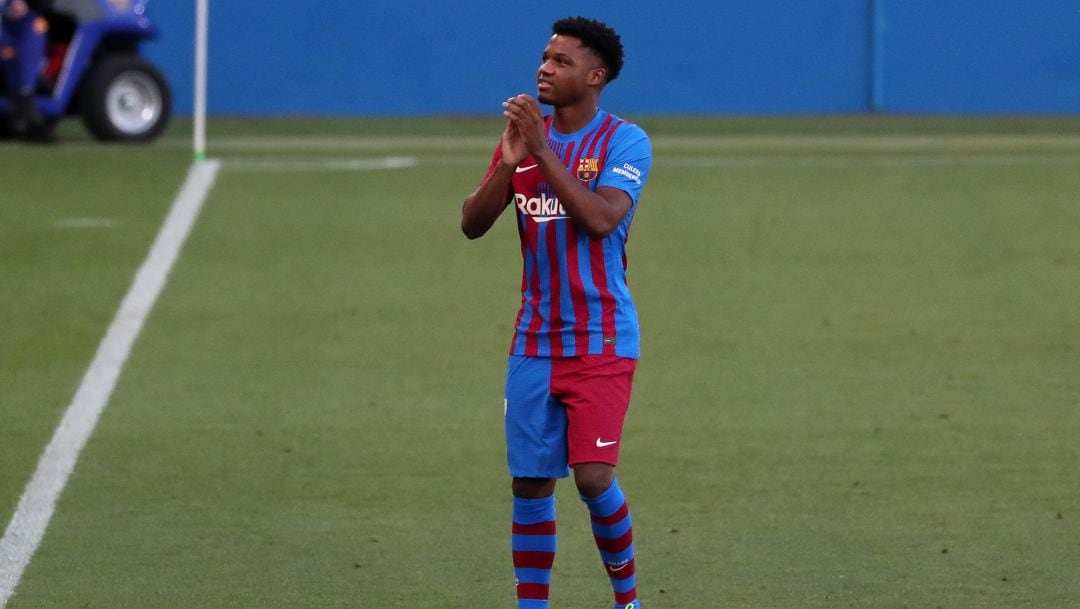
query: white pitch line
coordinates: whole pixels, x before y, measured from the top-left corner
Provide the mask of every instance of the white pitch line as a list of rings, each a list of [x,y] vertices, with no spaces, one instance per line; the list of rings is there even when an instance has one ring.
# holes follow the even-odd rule
[[[386,157],[380,158],[305,160],[289,159],[226,159],[223,170],[231,172],[346,172],[396,169],[414,167],[418,160],[414,157]]]
[[[132,347],[167,280],[168,276],[214,182],[220,167],[220,161],[210,160],[194,164],[155,240],[97,351],[73,399],[39,461],[36,471],[24,490],[15,512],[0,542],[0,609],[6,606],[42,539],[53,514],[58,500],[76,464],[79,454],[91,435],[109,399]]]

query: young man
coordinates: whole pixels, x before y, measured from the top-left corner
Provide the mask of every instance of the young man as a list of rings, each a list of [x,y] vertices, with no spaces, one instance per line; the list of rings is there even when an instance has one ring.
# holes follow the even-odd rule
[[[520,94],[502,103],[507,122],[484,181],[463,203],[462,230],[471,239],[484,235],[511,202],[514,207],[524,262],[521,305],[509,357],[505,398],[505,427],[513,496],[512,545],[519,609],[546,609],[556,542],[554,483],[573,469],[576,486],[591,515],[593,533],[614,591],[616,609],[638,609],[631,518],[624,495],[614,475],[639,347],[638,320],[625,278],[625,243],[651,163],[651,143],[642,129],[598,108],[602,89],[618,76],[624,59],[619,35],[603,23],[579,17],[556,21],[537,74],[537,98]],[[554,107],[551,116],[543,115],[537,101]]]

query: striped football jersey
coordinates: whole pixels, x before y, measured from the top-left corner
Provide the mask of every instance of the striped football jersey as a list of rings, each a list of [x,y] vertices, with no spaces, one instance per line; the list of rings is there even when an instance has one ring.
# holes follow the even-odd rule
[[[548,144],[583,185],[593,191],[602,185],[626,191],[632,201],[631,209],[618,227],[604,239],[593,240],[568,216],[531,156],[517,166],[508,199],[515,209],[523,259],[522,298],[510,351],[514,355],[557,357],[603,354],[639,358],[640,346],[638,318],[626,279],[626,243],[640,195],[651,166],[651,143],[642,129],[602,110],[588,125],[574,134],[560,134],[551,127],[551,117],[547,118]],[[497,147],[489,175],[502,155]]]

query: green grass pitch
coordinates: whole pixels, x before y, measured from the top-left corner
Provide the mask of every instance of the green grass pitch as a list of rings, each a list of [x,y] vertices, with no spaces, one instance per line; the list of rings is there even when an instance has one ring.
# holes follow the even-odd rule
[[[633,118],[652,133],[656,158],[629,243],[629,276],[642,319],[643,347],[619,473],[634,514],[641,598],[649,609],[1071,608],[1080,597],[1080,119],[1073,118]],[[509,496],[501,434],[503,366],[519,295],[520,263],[514,226],[505,216],[485,239],[469,243],[458,228],[461,201],[485,171],[500,129],[498,119],[296,119],[212,120],[209,156],[224,161],[215,186],[63,495],[45,538],[8,605],[8,609],[512,608],[513,575],[509,560]],[[0,518],[5,525],[183,180],[192,157],[185,125],[181,122],[151,147],[102,146],[65,124],[55,148],[0,143]],[[559,485],[560,542],[551,597],[555,609],[608,608],[611,594],[572,484]],[[393,156],[416,160],[408,169],[345,171],[351,161]]]

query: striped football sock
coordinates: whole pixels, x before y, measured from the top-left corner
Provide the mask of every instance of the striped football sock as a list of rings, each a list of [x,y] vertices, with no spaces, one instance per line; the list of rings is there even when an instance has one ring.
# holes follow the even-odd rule
[[[594,498],[582,497],[590,512],[592,523],[592,530],[603,562],[613,588],[615,600],[615,609],[640,609],[637,599],[634,557],[635,553],[630,512],[624,495],[616,479],[605,492]]]
[[[518,603],[518,609],[547,609],[552,568],[557,545],[555,499],[554,495],[538,499],[513,498],[512,548]]]

